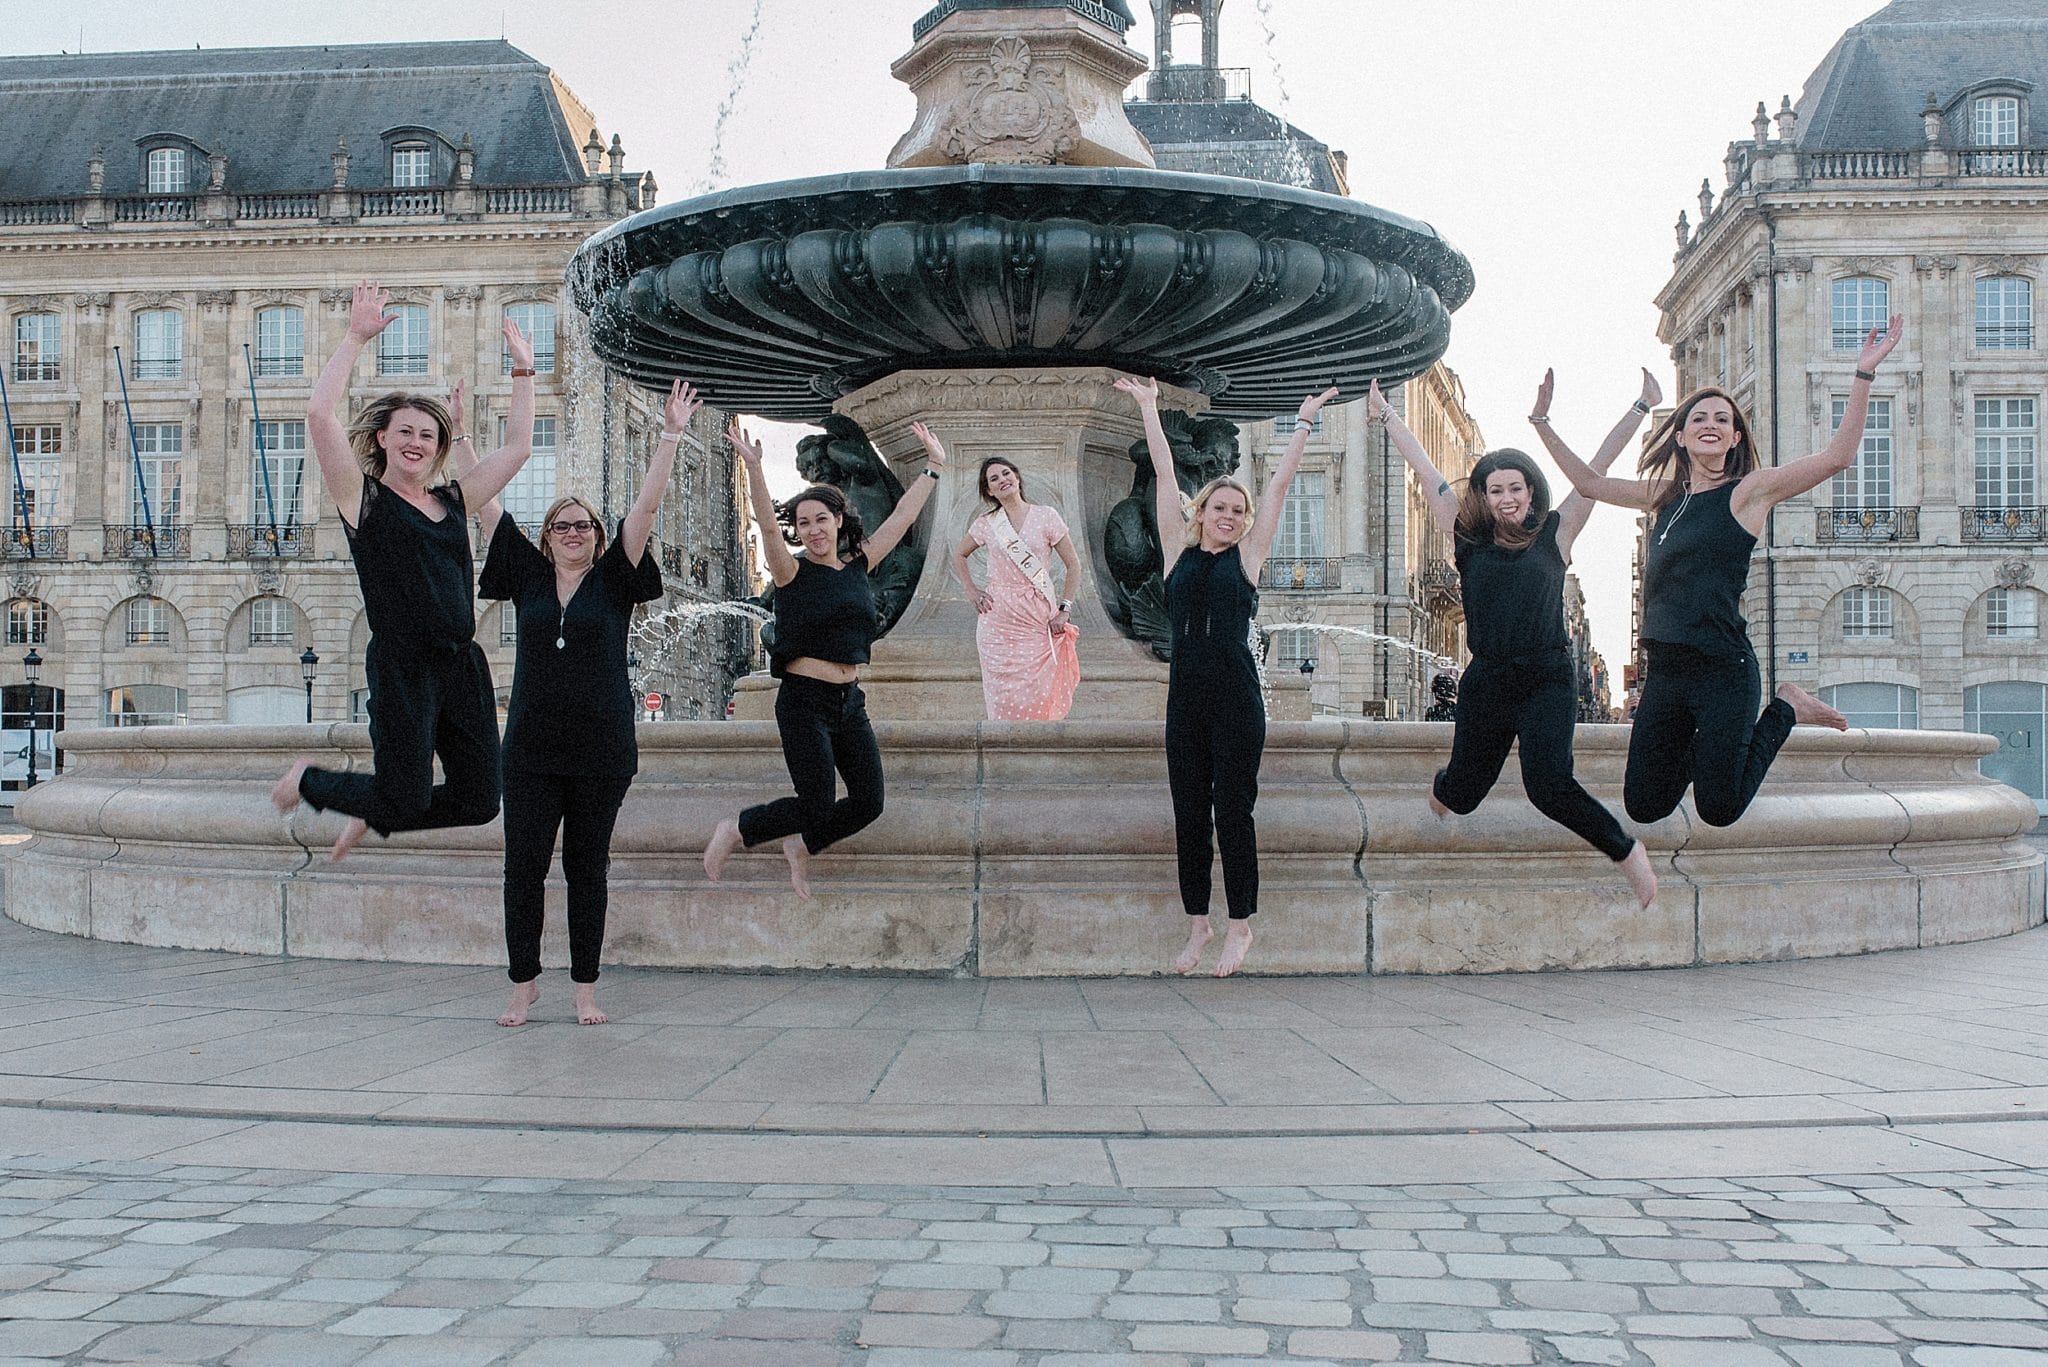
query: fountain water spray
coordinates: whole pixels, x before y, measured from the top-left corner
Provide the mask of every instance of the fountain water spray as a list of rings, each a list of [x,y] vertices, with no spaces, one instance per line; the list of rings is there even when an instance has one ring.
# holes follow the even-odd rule
[[[755,0],[749,26],[741,36],[739,49],[727,66],[728,89],[716,112],[706,172],[694,188],[693,193],[703,194],[723,184],[728,174],[723,152],[724,138],[751,63],[755,45],[763,23],[765,0]]]

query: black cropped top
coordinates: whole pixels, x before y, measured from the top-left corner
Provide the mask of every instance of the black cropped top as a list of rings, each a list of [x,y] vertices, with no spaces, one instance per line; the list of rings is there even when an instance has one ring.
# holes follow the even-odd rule
[[[787,584],[775,588],[775,638],[770,657],[770,672],[775,679],[785,676],[787,662],[804,657],[852,665],[868,663],[871,645],[878,632],[878,612],[865,557],[857,553],[836,571],[803,556],[797,557],[797,575]]]

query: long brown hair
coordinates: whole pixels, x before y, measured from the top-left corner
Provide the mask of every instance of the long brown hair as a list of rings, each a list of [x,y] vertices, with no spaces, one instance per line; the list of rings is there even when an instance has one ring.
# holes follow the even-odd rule
[[[860,549],[866,537],[860,513],[839,488],[829,485],[812,485],[780,505],[777,518],[785,529],[785,539],[791,546],[801,546],[801,541],[795,532],[797,510],[801,503],[808,501],[818,502],[840,520],[839,541],[836,551],[842,560],[851,559]]]
[[[1532,544],[1551,511],[1551,495],[1547,481],[1528,454],[1511,447],[1488,452],[1475,466],[1459,496],[1455,525],[1456,538],[1483,543],[1497,543],[1505,548],[1518,551]],[[1518,525],[1497,522],[1487,504],[1486,487],[1491,475],[1508,469],[1523,475],[1531,495],[1529,511]]]
[[[1638,465],[1639,472],[1650,480],[1663,482],[1652,511],[1659,511],[1690,484],[1692,473],[1691,457],[1677,442],[1693,408],[1703,400],[1715,396],[1729,403],[1738,439],[1724,466],[1724,476],[1729,482],[1738,481],[1759,466],[1761,459],[1746,414],[1731,394],[1721,386],[1707,385],[1688,394],[1667,419],[1653,431]]]
[[[1021,469],[1010,459],[1001,455],[991,455],[982,459],[977,476],[977,490],[988,511],[993,511],[1001,506],[999,502],[991,493],[988,484],[988,475],[991,467],[1000,465],[1011,470],[1017,476],[1020,498],[1024,497],[1024,479]]]
[[[429,484],[441,484],[451,443],[451,419],[448,409],[440,400],[424,395],[392,391],[372,401],[356,417],[348,429],[349,440],[360,465],[366,474],[381,480],[388,466],[387,456],[376,439],[377,434],[385,430],[397,412],[409,408],[424,414],[437,424],[436,458],[429,474]]]

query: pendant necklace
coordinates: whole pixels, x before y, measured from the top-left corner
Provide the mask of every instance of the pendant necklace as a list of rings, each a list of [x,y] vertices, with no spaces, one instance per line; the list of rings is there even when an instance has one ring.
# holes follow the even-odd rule
[[[1681,518],[1689,503],[1692,493],[1689,483],[1685,489],[1680,505],[1664,528],[1659,534],[1657,540],[1659,545],[1664,544],[1677,521]]]

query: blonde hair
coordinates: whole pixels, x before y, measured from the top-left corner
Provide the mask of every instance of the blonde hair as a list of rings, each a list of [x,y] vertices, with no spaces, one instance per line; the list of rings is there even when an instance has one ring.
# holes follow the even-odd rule
[[[1199,549],[1201,536],[1199,518],[1210,498],[1218,491],[1226,488],[1238,491],[1244,498],[1247,510],[1244,529],[1248,534],[1255,522],[1257,510],[1253,493],[1244,483],[1233,476],[1225,475],[1211,480],[1194,495],[1184,535],[1184,549]]]
[[[385,430],[398,410],[412,409],[424,414],[437,424],[437,443],[435,461],[429,473],[429,485],[442,483],[451,442],[452,418],[443,402],[428,396],[403,392],[392,392],[379,397],[364,407],[348,428],[348,437],[359,464],[366,474],[381,481],[388,467],[387,455],[377,441],[377,434]]]
[[[593,551],[593,560],[603,554],[607,543],[606,531],[603,520],[595,508],[579,496],[569,495],[557,499],[548,509],[541,520],[539,545],[542,555],[553,564],[554,556],[547,538],[547,533],[561,512],[572,505],[583,510],[594,524],[595,545]]]

